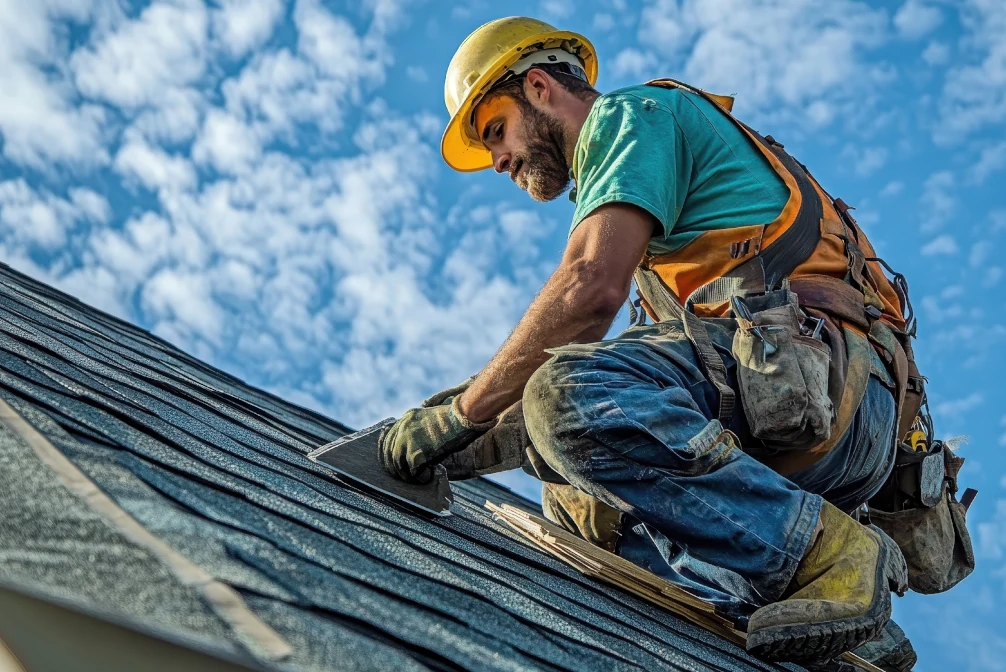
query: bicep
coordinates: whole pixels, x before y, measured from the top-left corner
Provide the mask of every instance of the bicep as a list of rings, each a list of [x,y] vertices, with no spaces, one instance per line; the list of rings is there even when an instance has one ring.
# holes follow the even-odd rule
[[[639,207],[623,203],[610,203],[597,208],[585,217],[570,237],[563,259],[563,265],[589,277],[583,278],[596,286],[607,286],[627,291],[634,271],[643,258],[648,244],[659,225],[653,215]]]

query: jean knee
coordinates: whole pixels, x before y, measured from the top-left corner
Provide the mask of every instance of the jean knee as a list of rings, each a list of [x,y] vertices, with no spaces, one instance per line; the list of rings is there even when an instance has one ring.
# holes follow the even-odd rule
[[[552,433],[558,424],[556,418],[558,411],[558,386],[561,378],[552,358],[541,365],[532,375],[525,386],[522,398],[523,409],[527,431],[536,448],[544,455],[547,446],[553,443]]]
[[[523,395],[523,410],[528,433],[537,451],[549,466],[565,476],[567,470],[564,465],[577,442],[569,440],[570,435],[583,431],[575,398],[571,395],[577,387],[569,382],[576,366],[567,359],[560,361],[554,356],[540,366],[526,384]]]

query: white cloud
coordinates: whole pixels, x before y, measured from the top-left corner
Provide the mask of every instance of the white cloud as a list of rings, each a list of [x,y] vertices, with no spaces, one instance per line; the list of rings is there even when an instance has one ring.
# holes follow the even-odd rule
[[[218,115],[203,128],[200,140],[200,157],[235,171],[243,161],[255,159],[259,147],[265,147],[278,136],[291,141],[298,124],[312,124],[327,135],[339,131],[347,110],[361,102],[363,91],[381,84],[390,61],[382,32],[394,24],[394,4],[385,0],[375,6],[381,13],[365,34],[359,35],[347,20],[330,12],[316,0],[297,0],[293,15],[298,34],[296,54],[285,48],[256,54],[238,74],[225,80],[221,86],[229,119]],[[228,142],[227,137],[234,137],[242,146],[231,150],[215,141]]]
[[[921,231],[930,232],[943,226],[956,211],[958,203],[955,195],[956,189],[956,179],[951,171],[940,171],[931,175],[923,185],[923,192],[920,199],[921,221]]]
[[[921,248],[920,252],[922,256],[953,255],[959,252],[958,246],[953,236],[945,234],[939,236],[928,243]]]
[[[970,178],[975,182],[981,184],[987,179],[989,175],[1006,167],[1006,140],[998,143],[990,145],[985,145],[982,149],[978,160],[972,167],[969,172]]]
[[[232,57],[240,57],[265,42],[273,32],[278,22],[282,18],[285,8],[285,0],[219,0],[219,8],[212,12],[212,28],[215,36]]]
[[[899,180],[888,182],[881,191],[879,195],[883,197],[889,197],[898,195],[904,190],[904,183]]]
[[[1006,510],[1006,500],[997,500],[994,519],[977,524],[978,550],[981,557],[991,560],[998,560],[1003,558],[1006,551]]]
[[[944,43],[937,41],[932,41],[926,46],[921,55],[922,60],[927,64],[931,66],[937,66],[946,65],[950,60],[950,47]]]
[[[383,77],[383,69],[387,62],[388,55],[379,46],[375,36],[360,38],[349,21],[328,11],[318,0],[297,0],[294,12],[294,20],[298,33],[298,49],[324,74],[336,80],[351,81],[363,78],[378,81]]]
[[[920,0],[906,0],[894,15],[893,22],[901,36],[911,39],[918,39],[930,33],[942,23],[943,17],[939,8]]]
[[[972,268],[979,268],[983,266],[985,262],[989,257],[993,249],[993,244],[987,240],[979,240],[972,245],[971,251],[969,257],[969,266]]]
[[[1006,120],[1006,40],[1001,39],[1006,32],[1006,4],[998,0],[964,0],[960,5],[962,22],[970,33],[963,42],[969,48],[960,65],[948,70],[940,102],[941,122],[934,131],[934,140],[948,144],[959,137]]]
[[[259,139],[254,131],[237,118],[232,115],[214,108],[207,115],[202,129],[192,149],[192,156],[197,162],[210,164],[220,172],[232,174],[241,172],[259,158],[261,151]]]
[[[544,15],[553,18],[564,19],[570,17],[574,11],[574,4],[572,0],[542,0],[541,5],[541,10]]]
[[[863,109],[877,80],[889,76],[881,65],[868,65],[863,54],[883,43],[888,20],[883,10],[875,10],[863,3],[849,0],[824,3],[766,0],[657,0],[645,6],[640,16],[639,38],[642,48],[666,59],[665,70],[680,71],[685,81],[711,91],[738,94],[738,105],[765,115],[775,114],[791,121],[805,121],[811,111],[818,122],[826,123],[835,117],[834,105],[843,105],[847,114]]]
[[[0,107],[0,133],[4,157],[13,162],[45,171],[59,163],[85,167],[108,162],[108,154],[103,144],[106,113],[100,106],[78,103],[73,87],[62,64],[68,46],[55,29],[56,22],[85,19],[91,10],[91,2],[62,6],[41,1],[29,2],[2,0],[0,5],[0,87],[5,101]]]
[[[983,404],[984,398],[981,393],[975,392],[963,398],[941,401],[934,404],[932,408],[933,413],[949,421],[957,419],[958,417],[966,414]]]
[[[195,186],[197,177],[191,162],[183,156],[169,154],[158,146],[152,146],[136,133],[125,141],[116,155],[114,165],[116,171],[128,179],[134,179],[148,189],[156,191],[162,189],[188,189]]]
[[[616,25],[614,17],[608,13],[597,13],[593,19],[593,30],[599,32],[607,32],[612,30]]]
[[[1006,230],[1006,209],[998,209],[1000,210],[995,210],[989,213],[989,217],[991,224],[991,230],[994,232]]]
[[[220,345],[219,339],[225,315],[212,296],[212,290],[207,277],[200,273],[187,273],[172,269],[163,269],[144,283],[142,299],[147,310],[161,317],[153,331],[173,340],[183,340],[190,343],[199,338],[207,340],[214,345]]]
[[[70,201],[75,208],[81,219],[85,219],[97,223],[103,224],[109,221],[111,214],[111,209],[108,202],[104,197],[90,189],[79,187],[74,187],[69,190]]]
[[[850,144],[845,147],[842,152],[842,157],[848,160],[854,167],[856,174],[861,177],[868,177],[872,175],[882,168],[888,160],[889,152],[885,147],[864,147]]]
[[[652,74],[657,65],[657,61],[653,54],[634,48],[628,48],[620,51],[610,65],[611,74],[615,79],[640,78],[647,74]]]
[[[987,268],[986,268],[981,282],[983,287],[992,287],[998,284],[998,282],[1002,279],[1004,272],[1002,268],[997,266],[992,266]]]
[[[108,102],[128,110],[159,105],[176,90],[198,82],[205,74],[208,15],[202,0],[160,0],[146,7],[136,19],[125,22],[114,31],[100,38],[95,44],[80,48],[69,59],[78,89],[86,96]]]
[[[88,189],[77,188],[70,191],[70,201],[45,191],[36,191],[22,178],[0,182],[0,229],[4,243],[4,249],[7,255],[27,256],[33,250],[57,250],[67,242],[68,235],[80,222],[104,222],[109,216],[109,205],[103,197]]]
[[[410,80],[422,84],[429,82],[429,76],[425,68],[415,65],[411,65],[406,67],[406,73]]]
[[[201,118],[207,105],[202,93],[193,87],[165,89],[155,107],[142,108],[131,123],[130,129],[143,135],[149,140],[174,144],[182,143],[192,138],[198,130]]]

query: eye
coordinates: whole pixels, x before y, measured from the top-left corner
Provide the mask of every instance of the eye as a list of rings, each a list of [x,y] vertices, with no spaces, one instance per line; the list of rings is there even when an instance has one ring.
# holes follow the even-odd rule
[[[503,136],[503,124],[501,123],[495,127],[494,131],[494,135],[497,140],[501,140]]]

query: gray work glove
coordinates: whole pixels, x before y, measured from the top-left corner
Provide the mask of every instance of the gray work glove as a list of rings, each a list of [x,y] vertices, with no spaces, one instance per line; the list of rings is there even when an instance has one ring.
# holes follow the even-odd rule
[[[446,389],[431,396],[422,402],[421,407],[426,408],[448,404],[452,401],[454,397],[462,394],[470,385],[474,380],[476,376],[472,376],[461,383],[452,387]]]
[[[462,414],[458,406],[459,397],[454,397],[452,403],[425,408],[416,408],[408,411],[392,425],[383,429],[378,440],[379,456],[386,471],[404,481],[414,483],[428,483],[432,479],[434,466],[452,454],[463,449],[475,439],[495,426],[493,422],[473,423]]]
[[[484,475],[520,468],[525,458],[526,450],[531,444],[525,425],[521,402],[517,402],[499,415],[493,428],[474,440],[464,449],[452,454],[441,462],[446,468],[450,480],[465,480]]]

